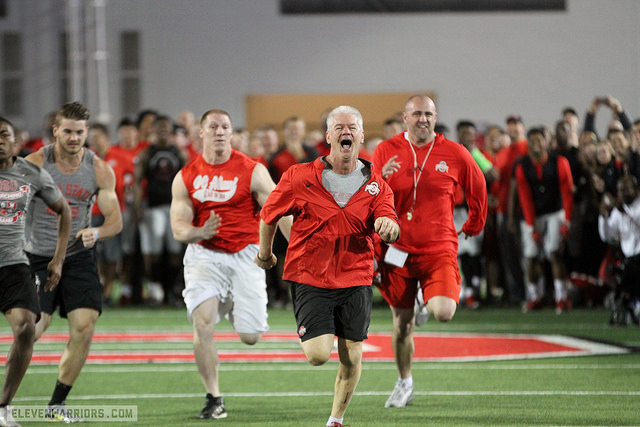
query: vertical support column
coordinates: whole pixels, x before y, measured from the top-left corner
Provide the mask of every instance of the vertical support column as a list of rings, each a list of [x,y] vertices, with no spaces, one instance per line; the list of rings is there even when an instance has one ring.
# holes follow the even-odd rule
[[[84,90],[84,65],[85,57],[83,49],[82,6],[81,0],[67,0],[66,20],[67,32],[68,36],[67,41],[69,68],[69,101],[75,101],[86,102]]]
[[[111,118],[110,106],[109,101],[108,66],[107,61],[108,57],[107,42],[107,32],[105,11],[107,0],[94,0],[95,26],[95,51],[93,57],[95,61],[96,69],[96,80],[98,103],[98,120],[104,123],[108,123]]]

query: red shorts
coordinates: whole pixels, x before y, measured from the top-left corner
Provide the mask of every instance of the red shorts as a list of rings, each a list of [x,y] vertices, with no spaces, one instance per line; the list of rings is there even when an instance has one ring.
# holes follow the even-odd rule
[[[402,309],[414,308],[418,284],[422,288],[425,303],[434,296],[445,296],[459,302],[461,279],[456,254],[446,252],[437,254],[419,255],[409,255],[402,268],[381,262],[379,267],[382,279],[379,289],[383,297],[391,307]]]

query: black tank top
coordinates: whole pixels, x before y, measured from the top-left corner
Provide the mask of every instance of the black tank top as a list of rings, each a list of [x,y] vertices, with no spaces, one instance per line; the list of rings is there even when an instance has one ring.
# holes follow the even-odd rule
[[[149,207],[164,205],[169,205],[171,202],[171,187],[173,179],[180,169],[184,166],[178,150],[175,146],[161,147],[149,146],[148,164],[146,169],[147,189],[147,199]]]

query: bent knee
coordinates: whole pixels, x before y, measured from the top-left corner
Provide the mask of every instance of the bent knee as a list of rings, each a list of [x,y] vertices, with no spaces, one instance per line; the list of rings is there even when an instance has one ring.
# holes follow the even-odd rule
[[[440,322],[446,322],[450,321],[453,317],[456,311],[457,305],[456,301],[450,298],[446,297],[435,297],[428,301],[427,307],[429,311],[436,320]]]
[[[194,334],[200,338],[204,338],[209,337],[213,338],[213,334],[215,330],[216,324],[215,322],[207,318],[195,317],[192,319],[192,323]]]
[[[16,328],[14,332],[14,340],[17,341],[34,342],[35,335],[36,331],[35,324],[32,320],[25,320],[19,324]]]
[[[303,347],[304,354],[309,364],[313,366],[320,366],[326,363],[330,358],[331,353],[331,349],[327,349],[318,347],[306,347],[308,348]]]
[[[433,312],[433,316],[437,321],[442,322],[449,322],[453,317],[455,313],[455,310],[441,310],[434,313]]]
[[[329,355],[319,354],[307,354],[306,357],[307,357],[307,361],[313,366],[320,366],[326,363],[329,359]]]
[[[239,337],[242,343],[249,345],[254,345],[260,341],[262,333],[239,333]]]

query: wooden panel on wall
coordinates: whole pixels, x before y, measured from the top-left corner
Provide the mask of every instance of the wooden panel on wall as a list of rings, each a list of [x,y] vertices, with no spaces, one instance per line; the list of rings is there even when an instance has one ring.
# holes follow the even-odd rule
[[[294,115],[302,117],[307,122],[307,130],[322,129],[321,118],[324,112],[340,105],[349,105],[358,109],[363,115],[365,138],[383,136],[382,128],[385,120],[404,110],[404,106],[408,98],[417,93],[424,93],[436,100],[432,91],[395,93],[336,94],[249,94],[246,99],[246,117],[247,127],[251,132],[262,125],[270,125],[280,132],[285,119]]]

